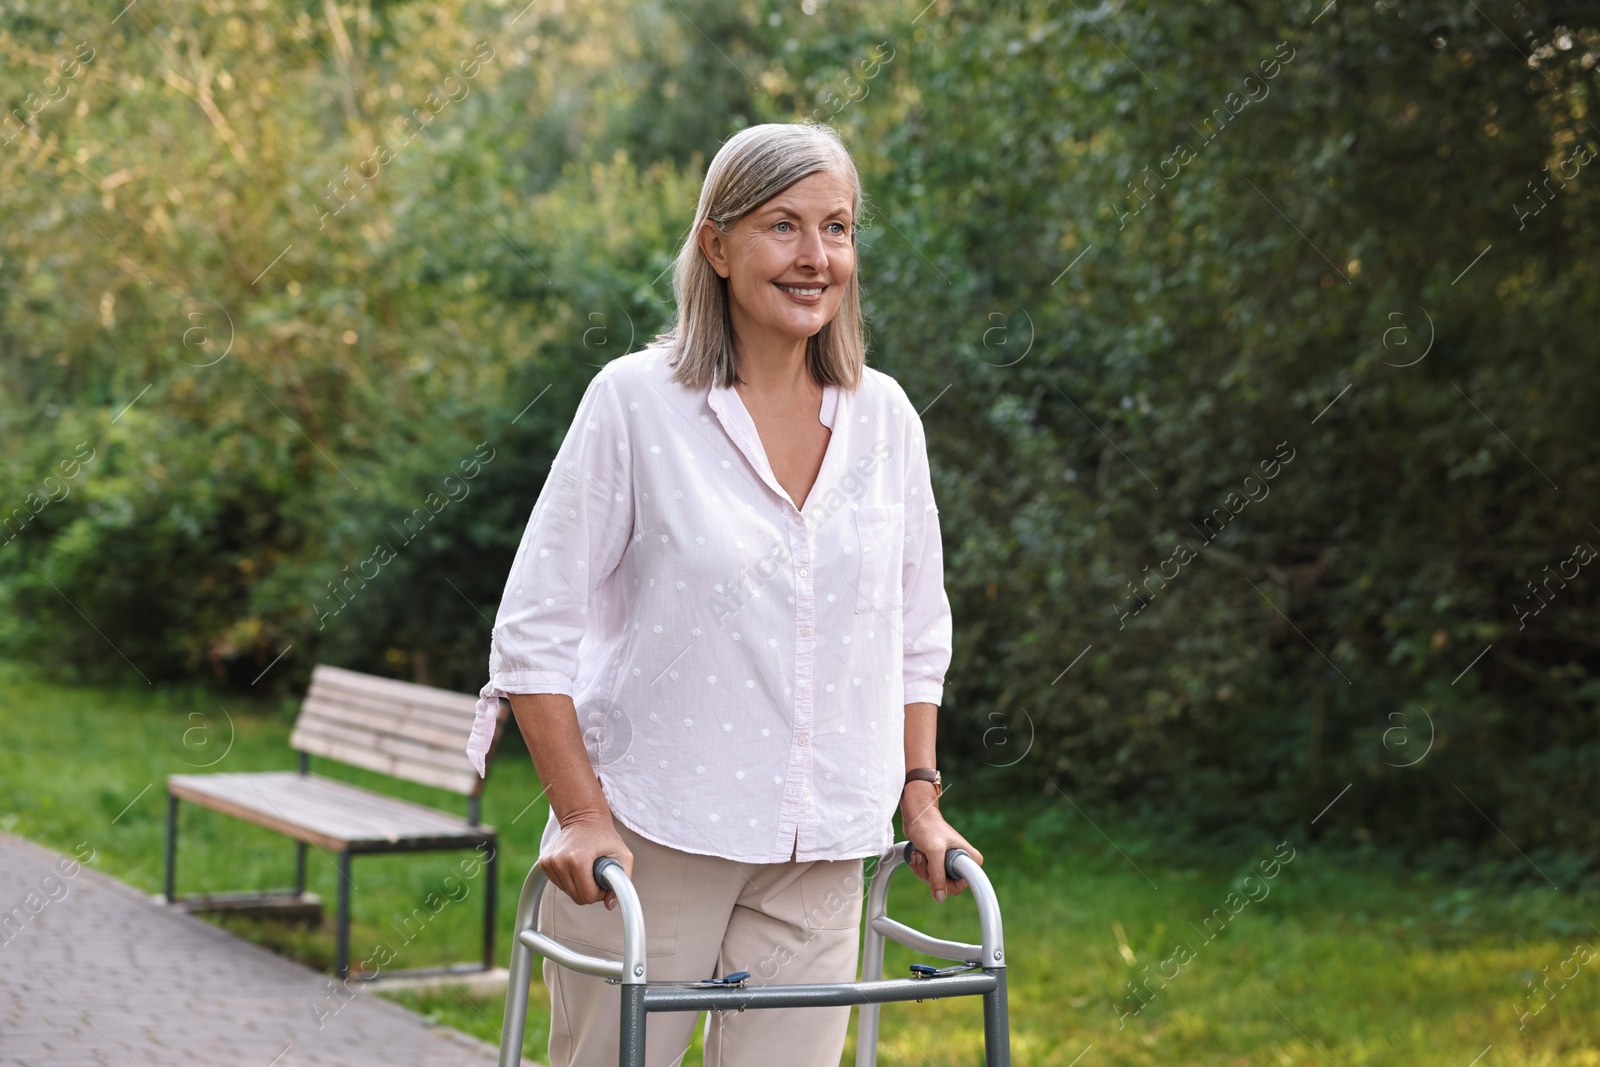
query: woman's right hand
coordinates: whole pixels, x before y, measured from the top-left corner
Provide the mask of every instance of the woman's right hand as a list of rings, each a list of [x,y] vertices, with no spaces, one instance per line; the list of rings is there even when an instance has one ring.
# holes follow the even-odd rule
[[[541,857],[540,865],[549,880],[580,905],[592,904],[603,899],[608,910],[616,907],[617,900],[614,891],[601,890],[593,875],[594,861],[603,856],[610,856],[619,862],[631,880],[632,874],[632,855],[615,828],[609,811],[576,815],[560,826],[560,830],[549,852]]]

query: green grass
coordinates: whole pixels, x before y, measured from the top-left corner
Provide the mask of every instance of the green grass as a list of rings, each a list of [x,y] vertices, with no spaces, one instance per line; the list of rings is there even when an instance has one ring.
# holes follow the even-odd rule
[[[1131,1065],[1438,1065],[1466,1067],[1490,1045],[1481,1067],[1600,1065],[1600,957],[1585,966],[1519,1029],[1529,983],[1559,973],[1578,942],[1600,946],[1596,901],[1542,888],[1509,890],[1453,883],[1289,838],[1296,855],[1235,915],[1209,939],[1199,928],[1255,864],[1272,857],[1276,840],[1210,853],[1134,830],[1112,813],[1095,813],[1098,831],[1063,801],[1018,800],[1005,810],[965,811],[958,791],[946,806],[952,820],[984,851],[1007,921],[1014,1059],[1035,1067]],[[0,827],[66,852],[85,842],[97,853],[92,865],[150,893],[161,891],[165,777],[216,760],[212,770],[291,769],[295,761],[287,742],[295,707],[222,699],[202,687],[63,687],[18,665],[0,665]],[[395,952],[394,968],[471,959],[478,944],[482,875],[460,881],[462,853],[356,859],[352,958],[360,961],[384,943]],[[293,879],[293,847],[285,838],[185,805],[178,858],[181,893],[286,885]],[[502,832],[499,921],[502,962],[519,882],[534,860],[546,813],[530,763],[513,743],[493,770],[483,812]],[[979,1003],[965,999],[890,1006],[884,1010],[879,1062],[887,1066],[981,1064]],[[497,1043],[503,1000],[450,992],[387,994],[433,1020]],[[976,939],[975,915],[967,895],[940,906],[906,873],[891,891],[891,914],[938,935]],[[225,921],[239,934],[320,968],[332,963],[331,917],[317,930],[270,922]],[[318,771],[456,811],[462,800],[319,760]],[[548,1031],[547,992],[535,979],[525,1052],[542,1061]],[[332,903],[337,879],[331,858],[311,853],[309,887]],[[431,892],[458,897],[407,939],[402,926]],[[1150,979],[1141,1011],[1117,1018],[1137,1006],[1126,984],[1157,973],[1164,959],[1170,982]],[[891,945],[888,974],[904,974],[914,955]]]

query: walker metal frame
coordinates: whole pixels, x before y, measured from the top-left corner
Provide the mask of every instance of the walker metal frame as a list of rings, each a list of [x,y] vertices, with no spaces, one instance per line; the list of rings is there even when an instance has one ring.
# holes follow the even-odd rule
[[[974,944],[935,938],[886,915],[888,880],[895,869],[908,862],[914,847],[902,841],[883,853],[868,887],[860,982],[756,985],[711,979],[699,983],[647,982],[645,927],[640,897],[618,861],[608,856],[594,861],[596,884],[616,894],[623,925],[623,959],[615,960],[580,953],[537,931],[538,908],[549,881],[537,862],[526,880],[518,903],[498,1067],[520,1067],[534,954],[542,955],[556,964],[621,984],[619,1067],[645,1067],[646,1018],[650,1012],[859,1005],[856,1067],[875,1067],[880,1003],[979,995],[983,1001],[986,1067],[1011,1067],[1002,916],[992,885],[981,867],[962,849],[951,849],[944,855],[947,878],[967,881],[978,909],[982,941]],[[932,957],[966,966],[939,969],[915,964],[911,978],[882,979],[886,939]]]

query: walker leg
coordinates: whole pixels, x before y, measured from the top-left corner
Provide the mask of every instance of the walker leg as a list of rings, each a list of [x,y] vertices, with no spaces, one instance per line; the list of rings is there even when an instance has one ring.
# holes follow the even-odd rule
[[[507,997],[502,1026],[502,1040],[498,1067],[520,1067],[534,956],[533,951],[516,936],[521,930],[520,925],[514,932],[507,986]]]
[[[861,1004],[858,1008],[858,1019],[856,1061],[857,1067],[875,1067],[879,1020],[879,1004]]]
[[[644,1007],[644,996],[647,988],[643,983],[624,984],[620,987],[622,995],[620,1025],[620,1067],[645,1067],[646,1035],[646,1013]]]
[[[512,931],[512,938],[498,1067],[520,1067],[532,974],[536,954],[520,937],[524,931],[537,928],[542,893],[540,870],[536,864],[526,877],[518,899]]]
[[[863,1003],[858,1006],[856,1061],[857,1067],[875,1067],[879,1030],[881,1005],[874,1003]],[[861,981],[875,981],[882,978],[886,938],[873,929],[869,915],[866,926],[865,941],[862,954]]]
[[[1010,1067],[1009,1022],[1006,983],[1006,972],[1004,968],[984,969],[997,977],[996,989],[983,995],[986,1067]]]
[[[873,927],[874,917],[885,914],[887,887],[887,880],[892,864],[881,859],[875,869],[866,893],[863,942],[861,957],[861,981],[876,981],[882,979],[887,938]],[[879,1031],[881,1006],[874,1003],[865,1003],[858,1006],[856,1062],[857,1067],[875,1067]]]

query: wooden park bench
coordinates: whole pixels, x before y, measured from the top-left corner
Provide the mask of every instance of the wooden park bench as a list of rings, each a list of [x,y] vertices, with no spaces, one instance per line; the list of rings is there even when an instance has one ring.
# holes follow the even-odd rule
[[[254,908],[321,913],[320,899],[305,893],[307,848],[314,848],[337,867],[339,873],[335,970],[341,980],[349,976],[351,860],[357,854],[477,849],[485,846],[483,970],[493,969],[497,839],[495,829],[479,822],[483,782],[465,754],[477,697],[318,664],[291,736],[290,745],[299,752],[299,772],[174,774],[168,778],[168,808],[165,862],[165,900],[195,911]],[[294,890],[219,895],[179,900],[176,896],[176,844],[179,799],[275,830],[298,842]],[[310,773],[308,760],[314,755],[467,796],[467,818]],[[507,702],[501,701],[489,758],[507,720]]]

